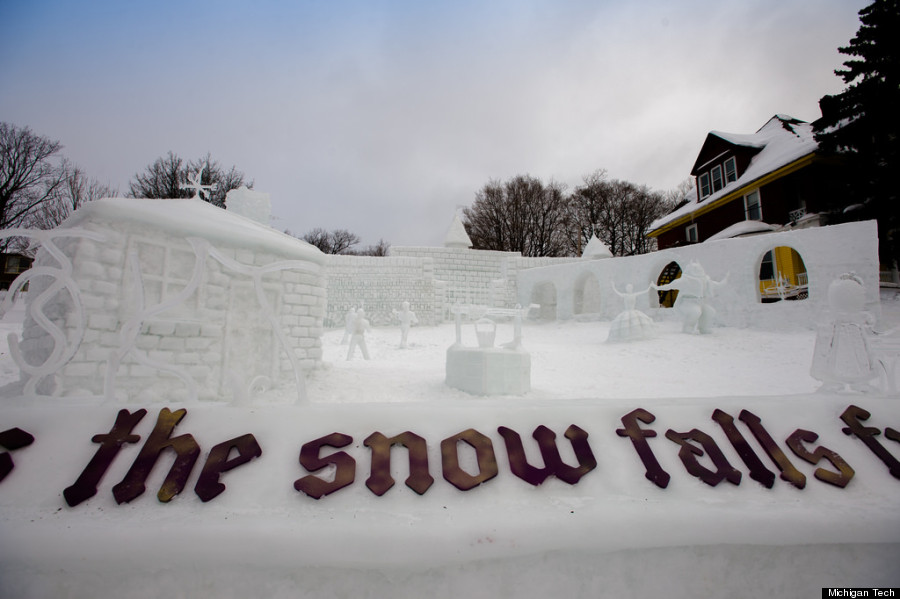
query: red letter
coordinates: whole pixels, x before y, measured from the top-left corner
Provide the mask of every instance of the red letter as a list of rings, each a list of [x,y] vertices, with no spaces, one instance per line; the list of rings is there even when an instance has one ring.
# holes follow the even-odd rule
[[[506,446],[512,472],[518,477],[535,486],[542,484],[547,477],[553,474],[569,484],[575,485],[585,474],[596,468],[597,463],[587,441],[588,433],[573,424],[567,430],[565,435],[572,443],[579,466],[575,467],[565,464],[562,460],[555,442],[556,434],[548,428],[542,425],[533,431],[533,436],[538,442],[545,468],[540,469],[528,464],[521,439],[517,432],[506,427],[499,427],[498,431],[504,439]]]
[[[310,472],[314,472],[332,464],[336,467],[334,480],[329,482],[312,475],[305,476],[294,482],[294,488],[318,500],[324,495],[330,494],[351,484],[355,479],[355,460],[349,455],[344,452],[337,452],[324,458],[319,458],[319,450],[324,446],[339,448],[349,445],[354,440],[350,436],[335,432],[307,443],[302,446],[299,458],[300,464]]]
[[[441,444],[443,475],[446,480],[461,490],[466,491],[498,475],[498,468],[491,440],[484,435],[473,429],[467,430],[443,440]],[[458,457],[458,444],[461,440],[475,449],[480,473],[476,476],[468,474],[460,468]]]
[[[659,464],[645,438],[657,437],[655,431],[641,428],[637,420],[649,424],[655,421],[655,416],[641,407],[620,418],[625,428],[616,430],[617,436],[630,438],[646,470],[645,477],[661,488],[666,488],[670,480],[670,476]]]
[[[840,455],[826,448],[819,446],[814,452],[810,452],[804,447],[803,442],[813,443],[818,439],[818,435],[814,432],[801,429],[797,429],[786,441],[787,445],[797,456],[814,465],[824,458],[839,470],[839,473],[828,471],[823,468],[819,468],[814,471],[814,476],[821,481],[843,488],[848,484],[854,475],[854,470],[842,459]]]
[[[710,486],[715,486],[725,479],[735,485],[739,485],[742,477],[741,472],[733,468],[716,443],[709,435],[697,429],[693,429],[687,433],[678,433],[670,428],[666,433],[666,437],[680,445],[679,456],[688,472]],[[703,457],[705,450],[717,469],[715,472],[701,465],[697,460],[697,456]],[[700,442],[703,450],[688,442],[689,438]]]
[[[800,489],[804,489],[806,480],[805,476],[797,470],[761,424],[761,420],[755,414],[743,409],[739,415],[739,419],[747,424],[754,436],[781,472],[780,478],[790,483]]]
[[[112,489],[117,503],[129,502],[142,494],[145,489],[144,483],[158,460],[162,451],[169,448],[175,451],[176,458],[157,495],[160,502],[168,502],[177,494],[181,492],[200,453],[200,448],[192,436],[187,434],[174,438],[170,438],[173,429],[187,413],[183,408],[172,413],[167,407],[160,411],[156,425],[148,437],[138,456],[123,480]]]
[[[365,484],[374,494],[381,496],[394,485],[394,479],[390,476],[391,464],[391,447],[396,444],[406,447],[408,451],[410,476],[406,480],[406,485],[420,495],[424,494],[434,482],[428,471],[427,445],[425,439],[409,431],[387,439],[381,432],[374,432],[364,440],[364,445],[371,448],[372,454],[371,473]]]
[[[212,448],[195,487],[195,492],[203,502],[207,502],[222,493],[227,488],[219,480],[220,474],[248,462],[262,454],[261,448],[252,434],[247,434],[219,444]],[[227,459],[233,449],[237,449],[238,455],[232,459]]]
[[[871,415],[868,411],[851,404],[840,417],[849,426],[842,430],[847,435],[855,434],[880,459],[885,463],[893,477],[900,479],[900,462],[874,438],[881,432],[876,427],[864,427],[859,420],[868,420]],[[886,438],[896,441],[900,441],[900,433],[888,427],[885,431]]]
[[[734,424],[734,418],[730,415],[716,408],[711,418],[721,426],[727,437],[741,458],[750,470],[750,477],[771,490],[774,484],[775,474],[764,466],[762,462],[747,441]]]
[[[97,486],[124,443],[137,443],[141,437],[130,433],[147,412],[144,408],[132,414],[123,409],[119,411],[113,427],[108,434],[99,434],[92,437],[92,442],[101,444],[99,448],[84,470],[74,484],[64,490],[64,496],[68,505],[73,507],[96,494]]]
[[[18,428],[13,428],[0,433],[0,447],[10,450],[15,450],[29,445],[34,441],[34,437],[30,434]],[[14,467],[13,461],[6,451],[0,454],[0,482],[4,479]]]

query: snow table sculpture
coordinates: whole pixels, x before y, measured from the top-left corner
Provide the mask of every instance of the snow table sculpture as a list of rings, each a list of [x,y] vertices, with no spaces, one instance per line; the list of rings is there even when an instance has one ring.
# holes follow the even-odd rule
[[[637,298],[641,295],[648,293],[652,287],[634,293],[632,283],[627,284],[625,293],[620,292],[612,282],[612,290],[624,300],[624,311],[617,315],[610,326],[607,342],[627,341],[652,338],[655,334],[655,325],[650,317],[635,308]]]
[[[674,289],[679,291],[674,307],[683,318],[683,332],[691,334],[698,330],[702,335],[711,333],[716,313],[715,309],[709,304],[709,299],[716,294],[716,290],[727,283],[728,274],[720,281],[713,281],[705,272],[701,265],[696,262],[691,262],[681,277],[665,285],[652,285],[653,289],[662,291]]]
[[[355,347],[359,347],[364,359],[369,360],[370,358],[365,340],[365,333],[370,329],[370,323],[365,317],[365,311],[362,309],[358,309],[353,320],[352,332],[349,343],[349,347],[346,360],[350,361],[354,353]]]
[[[520,395],[530,391],[530,354],[521,347],[521,324],[523,309],[489,309],[482,307],[455,306],[451,310],[455,314],[456,330],[456,341],[446,352],[446,385],[477,395]],[[496,324],[488,316],[513,317],[514,339],[498,348],[494,346]],[[462,314],[479,317],[475,325],[479,346],[471,348],[462,344]]]
[[[407,348],[408,335],[410,327],[419,323],[415,313],[410,310],[410,305],[408,301],[402,302],[400,311],[393,311],[394,316],[400,321],[401,337],[400,348],[403,349]]]
[[[869,346],[874,316],[865,310],[865,293],[862,281],[855,274],[847,273],[831,283],[828,290],[828,301],[832,316],[832,322],[818,328],[811,370],[811,375],[823,383],[822,390],[841,391],[849,385],[852,389],[865,391],[870,389],[869,382],[876,376],[875,361]]]
[[[320,335],[325,301],[322,253],[311,246],[199,200],[147,200],[105,199],[87,203],[53,231],[5,230],[0,237],[25,236],[43,243],[32,268],[15,280],[9,298],[27,282],[30,287],[22,340],[11,340],[11,352],[20,369],[22,393],[27,396],[67,396],[111,401],[123,398],[137,401],[208,400],[241,402],[267,386],[294,387],[299,400],[305,400],[304,368],[314,368],[321,359]]]

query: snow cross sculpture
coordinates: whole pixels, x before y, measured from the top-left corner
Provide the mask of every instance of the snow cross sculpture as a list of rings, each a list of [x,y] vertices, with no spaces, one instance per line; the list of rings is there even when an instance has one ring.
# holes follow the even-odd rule
[[[666,290],[675,289],[679,291],[674,307],[683,317],[683,333],[691,333],[698,331],[702,334],[711,334],[716,312],[708,300],[716,294],[717,289],[727,283],[728,274],[720,281],[713,281],[705,272],[703,268],[698,262],[692,261],[688,266],[681,277],[665,285],[651,285],[656,290]]]
[[[193,189],[194,191],[192,198],[197,198],[207,201],[211,192],[217,191],[217,183],[206,185],[201,184],[202,172],[207,167],[203,166],[195,175],[188,175],[189,183],[180,185],[180,189]]]
[[[613,291],[623,299],[624,305],[624,311],[618,314],[612,322],[610,326],[607,342],[625,341],[652,338],[655,334],[655,325],[650,317],[635,308],[637,297],[648,293],[651,289],[650,285],[644,291],[634,292],[632,283],[627,283],[625,293],[620,292],[612,282],[611,284]]]

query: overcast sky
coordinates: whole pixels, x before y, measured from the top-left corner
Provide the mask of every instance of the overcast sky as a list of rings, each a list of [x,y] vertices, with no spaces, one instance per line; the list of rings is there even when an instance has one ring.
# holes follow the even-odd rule
[[[685,179],[708,130],[751,134],[777,112],[809,121],[819,117],[818,98],[844,89],[834,71],[845,59],[836,51],[854,36],[865,0],[634,0],[627,2],[549,0],[432,2],[425,0],[343,1],[153,1],[0,0],[0,118],[62,142],[64,154],[90,175],[125,192],[133,175],[170,150],[189,160],[209,153],[225,167],[235,166],[272,198],[273,226],[301,234],[315,227],[350,229],[370,245],[382,238],[393,245],[440,245],[457,206],[471,204],[477,191],[490,180],[526,174],[575,186],[592,171],[604,168],[610,176],[666,191]]]

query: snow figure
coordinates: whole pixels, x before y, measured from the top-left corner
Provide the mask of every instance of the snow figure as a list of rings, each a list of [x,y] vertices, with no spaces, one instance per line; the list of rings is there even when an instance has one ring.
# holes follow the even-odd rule
[[[847,385],[856,390],[867,390],[869,381],[876,375],[873,358],[869,348],[868,340],[874,320],[872,314],[864,310],[865,294],[862,282],[854,273],[848,273],[831,282],[828,291],[828,301],[833,319],[831,323],[818,328],[811,370],[812,377],[823,382],[822,390],[844,390]]]
[[[683,333],[692,333],[697,329],[702,335],[711,333],[716,311],[709,303],[709,298],[715,294],[717,288],[727,283],[728,274],[719,282],[713,281],[705,272],[700,264],[692,261],[688,266],[681,277],[661,286],[651,285],[655,290],[666,290],[675,289],[679,291],[674,307],[681,315],[683,319]]]
[[[401,304],[401,309],[399,312],[395,310],[393,312],[394,316],[400,321],[401,337],[400,348],[404,349],[407,348],[407,343],[408,333],[411,326],[418,324],[418,321],[415,312],[410,310],[410,305],[408,301],[403,301]]]
[[[349,310],[345,316],[345,327],[344,334],[341,341],[341,345],[346,345],[349,341],[353,333],[354,326],[356,318],[356,308],[354,307]]]
[[[355,349],[358,345],[365,360],[370,359],[365,340],[365,333],[370,327],[369,321],[365,318],[365,314],[364,310],[360,308],[356,313],[353,324],[352,334],[350,338],[347,360],[352,358]]]
[[[617,315],[611,324],[607,342],[625,341],[652,338],[655,333],[655,325],[650,317],[635,308],[636,300],[639,296],[650,292],[650,286],[644,291],[634,292],[632,283],[627,284],[625,293],[620,292],[612,282],[613,291],[623,299],[624,305],[624,311]]]

